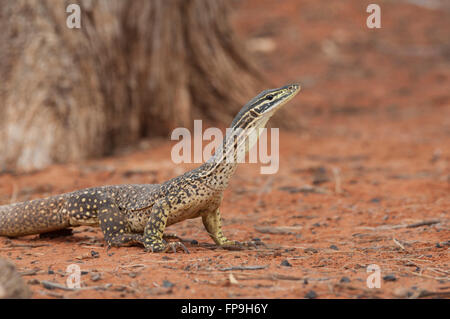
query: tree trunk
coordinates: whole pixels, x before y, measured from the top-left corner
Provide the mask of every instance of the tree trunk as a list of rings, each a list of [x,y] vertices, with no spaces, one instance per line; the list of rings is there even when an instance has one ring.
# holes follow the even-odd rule
[[[0,7],[0,136],[0,170],[10,169],[29,170],[41,168],[52,163],[72,161],[109,154],[119,147],[135,144],[140,138],[158,135],[168,135],[174,127],[192,127],[194,117],[227,123],[246,100],[255,84],[254,69],[232,31],[229,22],[230,9],[227,0],[132,0],[63,1],[45,0],[7,0]],[[77,2],[81,8],[81,29],[71,29],[66,26],[66,6]]]

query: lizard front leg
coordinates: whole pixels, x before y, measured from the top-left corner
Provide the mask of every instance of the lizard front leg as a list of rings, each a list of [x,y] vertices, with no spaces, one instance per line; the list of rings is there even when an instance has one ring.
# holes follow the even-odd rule
[[[237,242],[233,240],[229,240],[223,235],[221,223],[221,218],[219,208],[211,212],[202,215],[202,221],[208,233],[215,243],[220,246],[227,245],[236,245]]]
[[[167,252],[171,250],[176,253],[177,248],[181,248],[184,252],[189,253],[188,249],[187,249],[183,243],[179,242],[173,242],[167,243],[163,238],[165,229],[167,222],[168,217],[172,207],[168,199],[162,198],[153,205],[150,216],[146,224],[144,231],[144,246],[146,251],[157,252]]]
[[[220,211],[218,207],[217,209],[211,212],[202,215],[202,220],[205,227],[208,233],[217,245],[224,247],[228,247],[233,248],[231,247],[239,248],[243,246],[251,246],[255,247],[258,245],[263,245],[263,242],[249,241],[242,243],[234,240],[230,240],[225,237],[222,231]]]

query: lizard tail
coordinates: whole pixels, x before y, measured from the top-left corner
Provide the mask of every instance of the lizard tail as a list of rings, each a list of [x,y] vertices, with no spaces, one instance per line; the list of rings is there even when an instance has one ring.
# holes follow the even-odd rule
[[[69,219],[67,211],[63,207],[65,202],[65,198],[60,196],[54,196],[44,199],[39,199],[8,205],[0,206],[0,236],[15,237],[48,232],[63,229],[69,226]]]

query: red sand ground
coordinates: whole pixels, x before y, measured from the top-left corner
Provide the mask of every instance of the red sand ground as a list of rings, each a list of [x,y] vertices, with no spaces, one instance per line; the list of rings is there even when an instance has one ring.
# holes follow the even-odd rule
[[[280,171],[274,175],[260,175],[257,164],[240,165],[226,192],[222,207],[225,233],[231,238],[243,241],[258,237],[267,244],[266,248],[235,251],[218,249],[213,245],[199,219],[185,221],[170,227],[167,231],[185,238],[198,240],[199,245],[187,244],[191,254],[146,254],[140,247],[114,248],[107,252],[100,229],[84,227],[76,229],[74,236],[45,239],[32,236],[11,240],[0,238],[0,255],[13,261],[29,283],[35,298],[301,298],[315,294],[319,298],[417,298],[450,296],[450,221],[450,92],[449,11],[424,8],[402,2],[382,1],[382,30],[370,30],[365,27],[366,1],[272,1],[250,0],[239,4],[234,20],[236,28],[243,39],[252,40],[258,65],[277,87],[291,81],[299,81],[305,88],[284,111],[301,120],[301,128],[295,131],[280,130]],[[24,175],[0,174],[0,205],[99,185],[127,183],[159,183],[179,174],[194,165],[175,165],[170,159],[171,141],[150,141],[139,151],[106,159],[66,165],[56,165],[42,171]],[[41,279],[65,285],[68,275],[65,270],[72,263],[81,267],[82,290],[72,291],[44,288]],[[381,288],[368,289],[366,267],[376,263],[381,269]],[[243,270],[226,270],[234,266],[251,267]],[[251,266],[265,266],[252,270]]]

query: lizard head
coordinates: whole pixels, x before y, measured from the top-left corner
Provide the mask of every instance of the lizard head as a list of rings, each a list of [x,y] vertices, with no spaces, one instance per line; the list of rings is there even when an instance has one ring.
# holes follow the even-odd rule
[[[266,90],[262,92],[255,97],[243,106],[243,107],[234,119],[230,127],[244,129],[259,128],[264,127],[267,122],[273,115],[277,111],[297,94],[301,88],[299,84],[291,84],[279,88]]]

